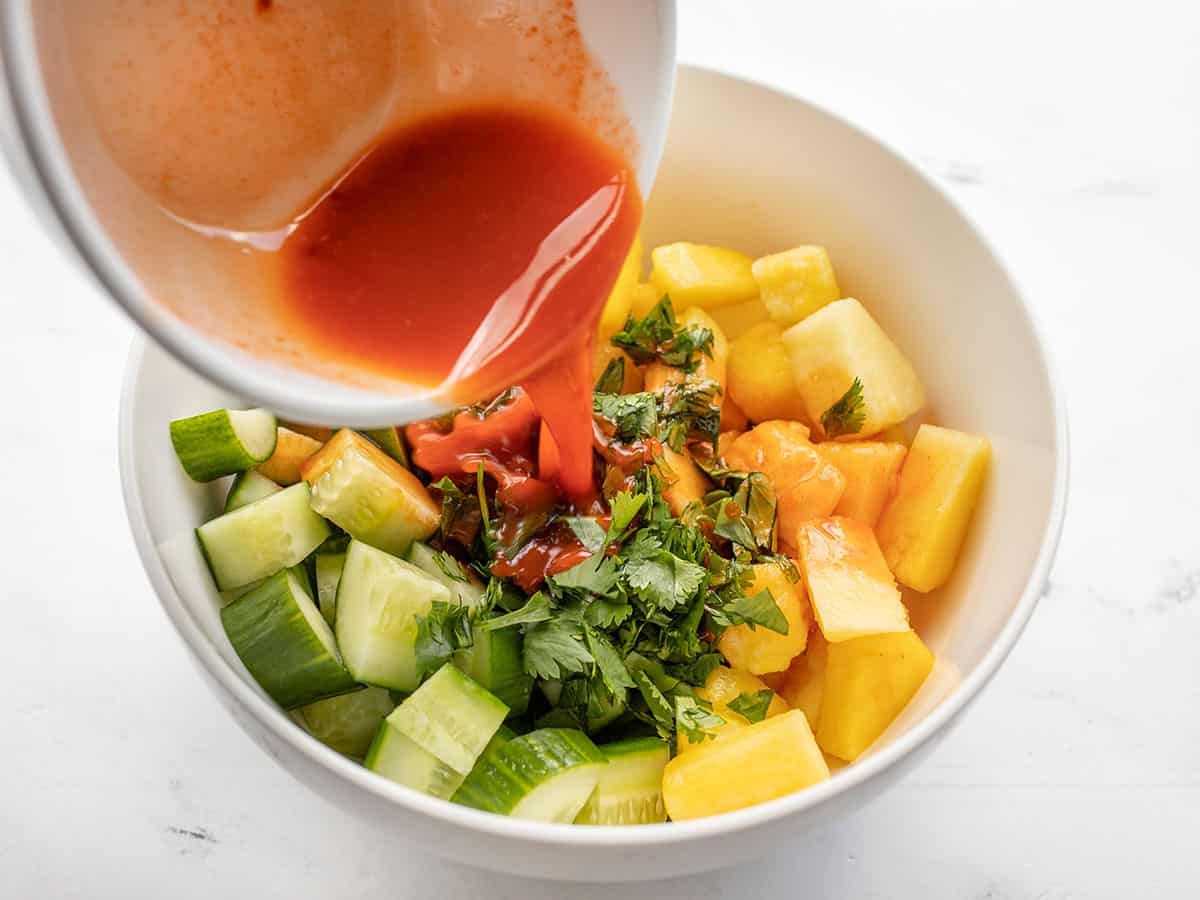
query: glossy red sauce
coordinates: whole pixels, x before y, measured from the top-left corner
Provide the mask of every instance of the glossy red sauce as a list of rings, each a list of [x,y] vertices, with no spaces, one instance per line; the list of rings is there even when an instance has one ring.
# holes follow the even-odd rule
[[[517,383],[528,393],[498,425],[464,422],[442,443],[412,432],[417,464],[432,472],[473,471],[480,461],[510,470],[519,457],[521,474],[534,475],[538,418],[545,421],[560,451],[556,478],[566,496],[578,504],[593,498],[590,349],[598,316],[639,225],[642,204],[630,168],[620,155],[561,115],[528,107],[492,106],[463,110],[417,123],[382,140],[333,186],[300,221],[281,251],[281,297],[292,320],[335,357],[379,373],[430,387],[449,381],[454,398],[464,404],[484,400]]]

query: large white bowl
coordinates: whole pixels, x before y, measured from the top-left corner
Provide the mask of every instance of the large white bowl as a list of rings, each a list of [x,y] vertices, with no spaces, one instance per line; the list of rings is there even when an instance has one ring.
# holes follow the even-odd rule
[[[914,619],[941,661],[936,674],[870,754],[817,787],[759,806],[704,820],[631,828],[554,826],[515,821],[436,801],[376,776],[310,738],[256,686],[234,654],[221,629],[215,596],[189,530],[219,511],[219,491],[189,482],[173,457],[166,427],[171,419],[236,401],[151,346],[140,344],[132,352],[120,421],[121,468],[128,514],[141,556],[162,605],[215,692],[239,724],[302,783],[377,826],[449,859],[524,875],[583,880],[630,880],[670,876],[733,864],[802,839],[803,833],[869,801],[921,758],[974,698],[1008,655],[1036,604],[1051,563],[1064,511],[1067,475],[1065,413],[1030,312],[985,241],[951,201],[910,163],[846,122],[800,99],[713,72],[685,67],[680,73],[673,123],[644,231],[647,245],[682,239],[735,246],[755,255],[810,241],[829,247],[845,292],[862,300],[911,358],[928,386],[933,417],[947,425],[988,435],[994,447],[994,465],[981,507],[953,582],[933,596],[911,599]]]

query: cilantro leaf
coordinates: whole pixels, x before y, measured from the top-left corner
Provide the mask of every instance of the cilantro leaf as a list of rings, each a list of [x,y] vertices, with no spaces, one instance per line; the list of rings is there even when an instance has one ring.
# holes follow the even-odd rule
[[[600,554],[596,554],[560,573],[548,577],[547,581],[555,588],[568,591],[590,593],[602,596],[607,595],[617,584],[616,564],[612,558]]]
[[[594,392],[604,394],[620,394],[624,385],[625,361],[624,356],[618,356],[609,362],[594,387]]]
[[[434,563],[445,576],[452,581],[465,583],[469,581],[467,573],[461,563],[446,551],[434,551],[432,555]]]
[[[597,393],[593,395],[593,411],[613,424],[616,430],[616,436],[623,442],[628,443],[653,435],[656,430],[658,421],[656,395],[646,392],[631,394]]]
[[[629,604],[617,599],[606,597],[595,597],[587,606],[584,612],[584,621],[595,627],[607,630],[616,627],[626,620],[632,613],[632,608]]]
[[[687,696],[676,696],[676,728],[678,733],[686,735],[690,743],[700,743],[707,739],[715,738],[713,730],[725,724],[725,719],[705,707],[697,699]]]
[[[714,613],[713,617],[717,624],[727,627],[742,624],[749,625],[752,630],[757,626],[761,626],[777,633],[785,635],[789,633],[789,623],[775,601],[769,590],[765,588],[752,596],[740,596]]]
[[[624,350],[639,366],[655,361],[690,372],[697,367],[699,354],[703,353],[711,357],[714,335],[710,329],[697,325],[680,326],[669,297],[664,295],[642,320],[628,317],[622,330],[611,337],[611,343]]]
[[[694,686],[701,686],[705,684],[712,671],[720,667],[723,659],[719,653],[709,652],[695,656],[689,663],[675,665],[670,668],[670,673],[681,681]]]
[[[865,401],[863,395],[863,384],[857,376],[841,398],[832,405],[822,414],[820,422],[827,438],[835,438],[842,435],[856,434],[861,431],[865,421]]]
[[[482,608],[488,612],[498,608],[509,612],[519,609],[527,602],[528,598],[517,587],[507,580],[493,576],[488,576],[489,580],[485,589]]]
[[[627,689],[636,687],[616,649],[606,637],[594,628],[588,627],[584,629],[587,645],[592,657],[595,661],[603,682],[613,697],[623,703]]]
[[[775,696],[773,690],[765,689],[760,691],[749,693],[745,692],[741,693],[727,704],[729,709],[743,716],[752,724],[763,720],[766,716],[767,711]]]
[[[438,601],[433,601],[428,616],[417,616],[417,635],[414,649],[418,673],[423,674],[435,671],[448,661],[454,652],[472,645],[472,636],[469,607]]]
[[[473,536],[470,524],[463,521],[469,516],[477,513],[477,500],[472,496],[466,495],[453,480],[445,475],[437,481],[430,484],[430,488],[435,489],[441,493],[441,507],[439,523],[439,532],[443,541],[456,537],[465,537],[464,543],[469,543]]]
[[[519,625],[535,624],[552,619],[554,614],[548,597],[543,592],[538,591],[520,608],[503,615],[489,619],[483,625],[489,632]]]
[[[604,547],[606,543],[606,532],[593,517],[573,516],[565,519],[571,530],[585,548],[594,554],[599,553]]]
[[[720,409],[717,398],[721,395],[722,391],[719,383],[712,379],[690,380],[669,384],[661,392],[659,415],[659,435],[675,452],[681,452],[688,439],[708,441],[716,448],[720,432]]]
[[[531,676],[546,679],[558,679],[572,673],[583,674],[594,662],[592,655],[583,644],[580,623],[570,616],[562,615],[535,625],[525,632],[523,650],[525,672]]]
[[[656,726],[660,735],[665,738],[669,738],[675,733],[676,723],[675,712],[670,702],[648,674],[646,670],[639,669],[633,672],[632,676],[638,690],[646,704],[653,722]]]
[[[607,535],[607,544],[621,539],[634,519],[646,504],[647,497],[643,494],[633,494],[627,491],[622,491],[615,495],[610,502],[611,519]]]
[[[659,550],[651,556],[632,559],[626,562],[623,572],[629,588],[650,605],[666,610],[685,604],[692,598],[708,574],[704,567],[680,558],[665,550]]]

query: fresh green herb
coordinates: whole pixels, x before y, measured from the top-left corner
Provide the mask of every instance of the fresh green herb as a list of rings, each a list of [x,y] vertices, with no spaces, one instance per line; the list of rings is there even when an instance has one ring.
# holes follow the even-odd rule
[[[507,580],[488,575],[485,570],[479,574],[489,578],[484,593],[482,610],[486,615],[497,609],[507,612],[515,611],[527,603],[528,598],[517,587]]]
[[[779,608],[769,590],[765,588],[752,596],[741,596],[717,610],[710,610],[712,617],[717,624],[724,627],[746,624],[753,630],[758,625],[785,636],[790,631],[787,619]]]
[[[631,605],[617,598],[601,597],[594,597],[584,610],[584,619],[589,625],[606,630],[614,628],[626,620],[632,613],[633,609]]]
[[[506,614],[488,619],[485,624],[486,630],[493,631],[515,626],[534,624],[547,621],[554,615],[549,598],[544,593],[540,591],[530,597],[523,606]]]
[[[481,537],[484,543],[484,548],[489,557],[495,554],[495,542],[491,530],[491,526],[485,480],[485,471],[483,463],[479,463],[476,470],[476,492],[482,523]]]
[[[632,394],[597,393],[593,395],[593,407],[594,413],[601,416],[613,424],[617,438],[626,444],[653,435],[657,427],[657,400],[653,393],[641,392]]]
[[[835,438],[839,436],[860,433],[865,421],[865,401],[863,395],[863,383],[856,377],[844,395],[822,414],[820,422],[827,438]]]
[[[750,693],[741,693],[727,704],[729,709],[743,716],[752,724],[761,721],[766,717],[767,711],[775,695],[773,691],[768,689]]]
[[[452,581],[466,583],[469,579],[461,563],[446,551],[434,551],[432,555],[434,563],[445,576]]]
[[[642,365],[655,361],[690,372],[695,370],[701,353],[712,357],[713,332],[709,329],[699,326],[680,327],[668,295],[664,295],[642,320],[628,317],[622,330],[612,337],[612,343],[626,352],[636,364]]]
[[[623,540],[626,532],[638,514],[646,504],[648,497],[642,493],[636,495],[626,491],[622,491],[615,495],[610,502],[610,510],[611,518],[606,540],[609,544]]]
[[[418,671],[422,674],[432,673],[446,663],[455,651],[472,645],[472,633],[469,607],[437,601],[433,601],[428,616],[417,616],[417,635],[415,645],[415,656]]]
[[[686,735],[690,743],[700,743],[707,739],[716,738],[712,731],[725,724],[725,720],[693,697],[676,696],[676,728],[679,733]]]
[[[578,616],[563,611],[556,617],[531,627],[524,633],[524,665],[526,673],[534,677],[557,679],[572,673],[583,674],[595,661],[583,642],[582,623]]]
[[[444,476],[437,481],[432,483],[430,487],[438,490],[441,494],[441,510],[439,528],[443,542],[448,539],[456,522],[462,514],[470,499],[463,492],[449,477]]]
[[[636,687],[615,647],[601,632],[594,628],[585,627],[584,631],[588,648],[600,674],[601,679],[613,698],[623,703],[628,689]]]
[[[623,574],[626,583],[631,591],[648,606],[667,611],[688,603],[708,575],[704,567],[680,558],[665,550],[659,550],[648,556],[631,559],[624,565]]]
[[[606,542],[606,532],[595,519],[590,517],[572,516],[565,519],[571,530],[585,548],[594,554],[599,553],[604,549]]]
[[[698,687],[704,685],[712,671],[722,666],[722,658],[719,653],[709,652],[695,656],[688,663],[671,666],[670,673],[684,683]]]
[[[639,669],[632,672],[632,677],[639,692],[646,705],[650,723],[655,725],[660,735],[666,739],[674,738],[676,723],[675,712],[670,702],[645,669]]]
[[[659,437],[677,452],[681,452],[688,440],[708,441],[716,449],[720,432],[720,410],[718,399],[722,392],[719,383],[710,379],[700,379],[668,384],[661,393],[659,404]]]
[[[610,360],[594,387],[594,392],[604,394],[620,394],[624,385],[625,365],[625,360],[622,355]]]
[[[604,596],[610,593],[617,585],[616,565],[613,558],[599,554],[590,557],[562,572],[548,577],[547,582],[552,588],[575,595],[584,594]]]

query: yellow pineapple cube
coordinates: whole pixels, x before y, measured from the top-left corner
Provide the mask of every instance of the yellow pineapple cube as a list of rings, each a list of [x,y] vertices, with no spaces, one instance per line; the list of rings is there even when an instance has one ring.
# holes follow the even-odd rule
[[[745,589],[746,596],[752,596],[765,589],[769,591],[788,623],[788,634],[780,634],[762,626],[737,625],[726,629],[718,640],[718,649],[733,668],[756,674],[776,672],[786,669],[792,660],[805,650],[811,618],[808,602],[803,593],[803,585],[792,581],[783,567],[773,563],[761,563],[753,566],[753,579]]]
[[[704,473],[691,458],[687,451],[677,452],[663,443],[658,467],[659,473],[664,483],[663,496],[673,515],[679,516],[690,503],[701,500],[710,489],[710,485]]]
[[[722,433],[730,432],[735,433],[741,433],[749,427],[749,421],[744,411],[729,397],[725,396],[722,400],[721,407],[721,425]]]
[[[284,421],[280,421],[278,426],[288,430],[311,438],[321,444],[323,444],[332,438],[336,430],[327,426],[303,424]]]
[[[908,612],[870,526],[851,518],[831,517],[804,523],[799,530],[797,541],[800,563],[814,613],[823,635],[830,643],[845,641],[868,635],[909,630]]]
[[[848,298],[831,303],[784,332],[783,339],[791,357],[796,388],[803,400],[810,422],[819,423],[824,413],[848,392],[856,378],[862,383],[862,419],[855,433],[861,435],[875,434],[908,418],[925,405],[925,391],[911,364],[857,300]],[[842,439],[854,439],[853,434],[846,434]]]
[[[771,480],[777,494],[777,529],[781,542],[787,547],[794,546],[795,536],[802,523],[810,519],[829,516],[837,505],[845,488],[845,478],[836,468],[822,460],[808,438],[808,428],[799,422],[772,420],[758,425],[722,449],[722,455],[728,466],[741,470],[762,472]]]
[[[271,457],[256,467],[259,472],[278,484],[286,486],[295,484],[302,480],[301,469],[302,465],[322,448],[323,442],[306,435],[281,426],[277,430],[277,440],[275,449]]]
[[[684,732],[677,736],[677,752],[681,753],[703,746],[711,741],[752,724],[745,717],[729,708],[728,704],[743,694],[753,694],[770,689],[763,681],[747,672],[722,666],[713,670],[709,675],[704,686],[695,691],[697,696],[711,705],[713,712],[724,720],[723,724],[708,731],[711,736],[698,743],[692,743]],[[769,718],[787,712],[789,706],[777,695],[772,697],[764,717]]]
[[[795,658],[783,676],[782,682],[777,689],[790,708],[803,710],[815,732],[823,699],[825,673],[827,661],[828,645],[819,629],[813,629],[809,636],[806,652]]]
[[[952,572],[980,495],[990,460],[990,445],[986,438],[936,426],[922,425],[914,439],[900,474],[895,496],[884,510],[878,526],[879,541],[888,563],[898,580],[914,590],[925,592],[943,585]]]
[[[728,373],[730,398],[742,408],[750,419],[759,422],[775,419],[803,420],[807,418],[805,405],[796,390],[791,359],[782,339],[783,328],[775,322],[764,322],[749,329],[732,343],[729,350]]]
[[[751,300],[758,295],[758,287],[751,272],[752,258],[732,249],[682,242],[658,247],[651,252],[652,269],[650,279],[660,296],[667,293],[677,311],[696,306],[709,309]]]
[[[722,306],[712,309],[711,313],[730,341],[735,340],[751,328],[769,320],[766,308],[759,296],[752,299],[739,303]]]
[[[623,379],[621,393],[634,393],[642,390],[643,382],[643,371],[622,351],[607,340],[602,340],[597,342],[594,353],[593,364],[593,383],[598,380],[612,360],[619,358],[624,358]]]
[[[629,314],[638,319],[644,318],[658,302],[663,295],[650,282],[643,282],[636,285],[632,293],[632,302]]]
[[[894,492],[898,475],[908,450],[903,444],[876,442],[843,442],[828,441],[816,445],[817,452],[828,462],[838,468],[846,478],[846,488],[833,514],[851,517],[874,527],[885,505]]]
[[[820,246],[800,246],[793,249],[759,258],[752,264],[752,274],[759,288],[762,300],[771,319],[786,326],[800,321],[841,296],[832,264],[826,249]]]
[[[775,799],[828,779],[829,770],[803,712],[795,710],[756,723],[674,758],[667,764],[663,778],[663,799],[669,816],[675,821],[720,814]]]
[[[640,281],[642,266],[643,247],[639,233],[635,238],[601,313],[598,331],[601,340],[605,341],[623,327],[632,307],[635,291]]]
[[[648,364],[645,368],[644,378],[645,390],[655,392],[659,391],[668,384],[688,381],[711,380],[719,384],[723,392],[714,399],[720,407],[727,380],[727,365],[729,353],[729,344],[724,334],[711,315],[701,308],[691,307],[678,314],[677,319],[681,326],[707,328],[712,332],[713,338],[709,353],[700,352],[696,355],[697,365],[693,371],[686,374],[679,368],[658,363]]]
[[[914,631],[876,635],[829,645],[824,682],[824,694],[816,730],[817,740],[822,750],[846,761],[854,761],[880,736],[913,697],[933,668],[934,656]]]

